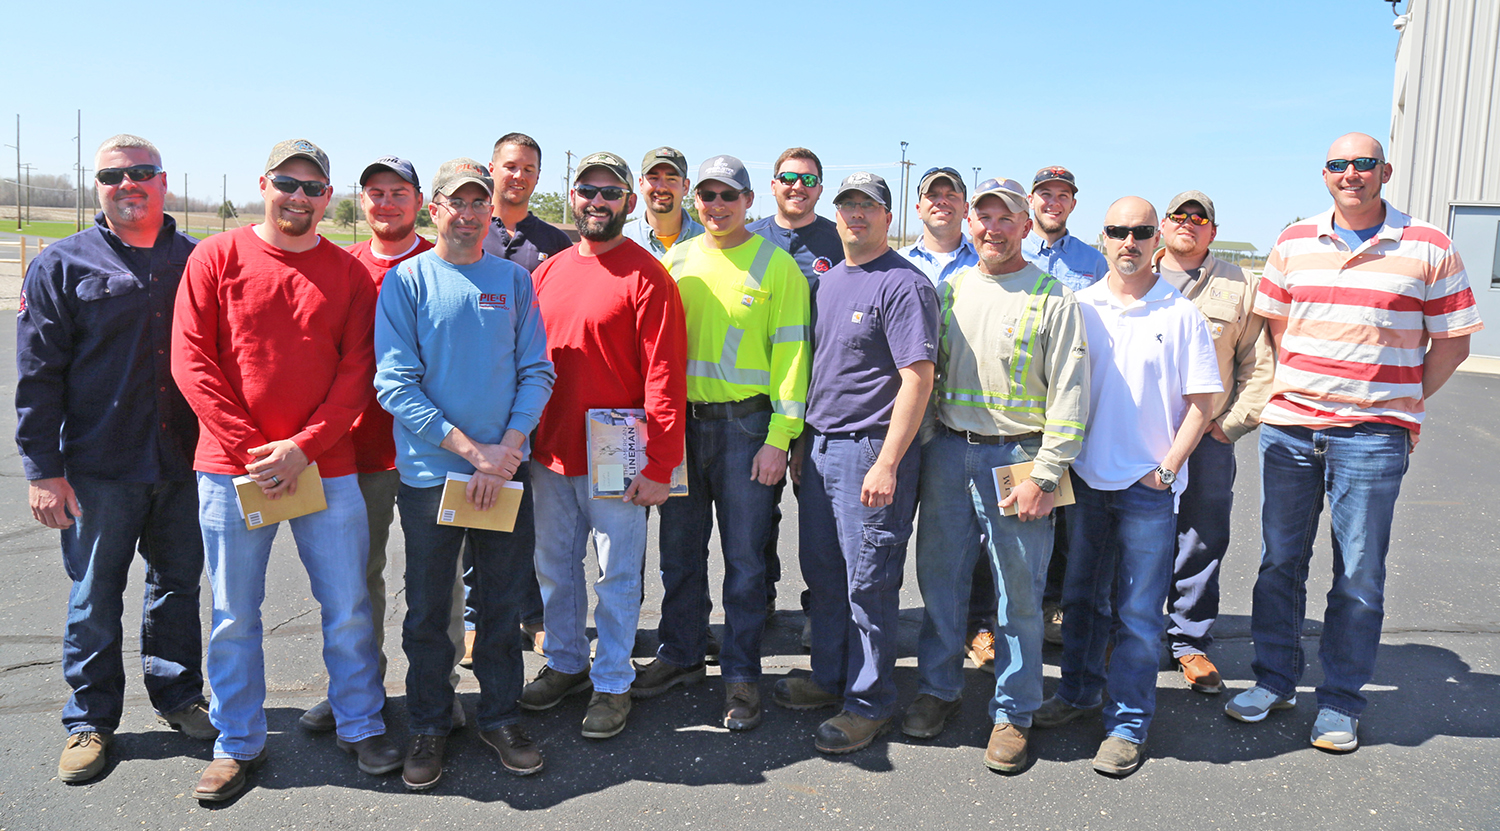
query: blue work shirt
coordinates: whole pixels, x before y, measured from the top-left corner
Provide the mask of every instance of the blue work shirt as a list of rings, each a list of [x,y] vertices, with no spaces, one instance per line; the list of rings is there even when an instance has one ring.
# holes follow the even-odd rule
[[[25,276],[17,322],[16,440],[27,480],[77,475],[117,482],[190,481],[199,423],[173,380],[170,365],[173,310],[179,282],[196,240],[177,232],[174,220],[167,216],[152,249],[130,247],[108,228],[101,212],[92,227],[49,246],[32,261]]]
[[[899,249],[900,253],[925,274],[935,287],[964,268],[978,264],[979,259],[970,239],[962,236],[960,246],[952,252],[945,253],[932,253],[923,246],[921,238],[910,246]]]
[[[770,241],[775,245],[791,254],[808,281],[810,292],[816,294],[819,276],[844,260],[843,245],[834,222],[819,215],[811,224],[793,229],[785,228],[777,224],[774,214],[746,225],[748,230]]]
[[[546,259],[572,246],[573,242],[566,232],[538,218],[530,212],[518,223],[514,234],[508,231],[498,217],[492,217],[491,224],[482,246],[486,252],[521,265],[528,273],[533,272]]]
[[[1022,252],[1024,258],[1074,291],[1081,290],[1103,278],[1109,269],[1108,262],[1099,250],[1070,234],[1066,234],[1054,244],[1048,246],[1042,237],[1033,232],[1023,241]]]
[[[655,230],[649,225],[644,214],[629,221],[623,226],[622,235],[626,238],[636,242],[660,259],[668,250],[657,236]],[[680,210],[682,222],[679,234],[674,241],[674,246],[704,233],[704,226],[697,222],[684,210]]]

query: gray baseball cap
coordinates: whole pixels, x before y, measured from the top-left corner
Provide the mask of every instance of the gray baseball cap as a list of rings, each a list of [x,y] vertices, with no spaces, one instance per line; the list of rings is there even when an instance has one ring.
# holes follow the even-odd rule
[[[835,206],[841,201],[846,193],[855,192],[861,193],[873,198],[889,212],[892,199],[888,185],[882,177],[868,172],[856,172],[845,178],[841,184],[833,200]]]
[[[304,158],[314,163],[327,178],[331,178],[328,156],[316,145],[304,139],[296,139],[279,142],[273,147],[263,172],[270,172],[291,158]]]
[[[643,159],[640,169],[642,176],[649,172],[655,167],[663,163],[671,165],[682,177],[687,177],[687,161],[683,152],[668,146],[663,146],[648,152]]]
[[[952,188],[961,193],[967,193],[967,187],[961,174],[952,167],[937,167],[929,170],[920,181],[918,192],[919,196],[925,194],[932,185],[939,180],[948,180]]]
[[[493,179],[486,166],[472,158],[460,157],[443,163],[434,178],[433,185],[435,193],[445,196],[450,196],[465,184],[473,183],[484,189],[487,195],[493,195]]]
[[[412,162],[398,157],[386,156],[377,160],[366,167],[359,178],[359,184],[363,187],[371,176],[378,172],[387,171],[394,173],[420,190],[421,186],[419,179]]]
[[[1169,214],[1177,212],[1181,206],[1189,202],[1196,202],[1202,207],[1208,220],[1211,224],[1216,225],[1216,217],[1214,204],[1208,196],[1200,191],[1190,190],[1178,194],[1169,201],[1165,213]]]
[[[1030,211],[1028,196],[1022,185],[1011,179],[992,178],[984,181],[979,184],[969,200],[970,206],[977,206],[981,199],[987,196],[993,195],[1001,198],[1011,212],[1016,213],[1025,213]]]
[[[592,168],[599,167],[604,168],[619,179],[628,190],[633,190],[633,178],[628,164],[620,157],[615,154],[607,152],[597,152],[584,157],[579,163],[575,172],[574,183],[581,179],[584,173]]]
[[[698,185],[710,181],[716,181],[736,188],[740,190],[753,192],[749,173],[742,161],[735,157],[727,155],[717,155],[703,162],[700,166],[698,174]]]

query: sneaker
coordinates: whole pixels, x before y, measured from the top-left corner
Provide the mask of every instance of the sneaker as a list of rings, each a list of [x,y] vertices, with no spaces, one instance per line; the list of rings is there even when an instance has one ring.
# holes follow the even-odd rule
[[[403,766],[403,754],[395,744],[382,733],[352,742],[339,738],[335,741],[339,748],[356,756],[360,771],[370,775],[383,775]]]
[[[837,755],[857,751],[870,745],[876,737],[885,733],[890,729],[891,718],[871,719],[845,710],[818,726],[815,735],[815,748],[820,752]]]
[[[1016,773],[1024,769],[1028,762],[1029,727],[1021,727],[1005,722],[994,724],[983,762],[989,769],[1004,773]]]
[[[934,695],[924,693],[917,695],[906,711],[901,726],[902,733],[913,738],[924,739],[934,738],[942,732],[948,719],[958,712],[961,706],[961,699],[946,701]]]
[[[993,630],[987,625],[983,625],[969,637],[967,649],[968,656],[978,669],[988,665],[992,665],[995,658],[995,636]]]
[[[1046,604],[1043,610],[1043,638],[1046,643],[1061,646],[1063,642],[1062,631],[1063,612],[1060,605],[1052,604]]]
[[[751,682],[732,682],[726,684],[726,695],[724,715],[724,726],[733,731],[747,731],[755,728],[761,723],[763,714],[758,684]]]
[[[1041,705],[1033,714],[1033,726],[1040,728],[1052,728],[1064,725],[1085,716],[1097,714],[1102,710],[1102,704],[1091,708],[1081,708],[1072,706],[1055,695],[1044,701]]]
[[[545,710],[557,705],[568,695],[592,688],[589,670],[576,673],[561,673],[549,665],[543,667],[535,679],[524,687],[519,703],[522,708],[535,711]]]
[[[1237,695],[1225,706],[1225,713],[1230,717],[1248,723],[1256,723],[1264,720],[1272,710],[1292,709],[1297,704],[1295,695],[1284,698],[1258,685]]]
[[[1312,730],[1311,743],[1314,747],[1324,750],[1339,752],[1351,752],[1357,749],[1359,744],[1357,736],[1358,720],[1352,717],[1327,708],[1320,708]]]
[[[171,713],[157,715],[158,721],[194,739],[205,741],[215,740],[219,735],[219,730],[211,723],[207,706],[203,700],[199,699],[184,707]]]
[[[511,723],[492,731],[480,732],[481,740],[498,754],[503,766],[510,772],[519,776],[531,775],[543,769],[544,762],[541,752],[522,730],[519,724]]]
[[[627,717],[632,707],[631,693],[612,694],[595,691],[590,700],[582,726],[582,734],[584,738],[603,739],[613,737],[622,731],[626,725]]]
[[[656,658],[644,665],[636,665],[636,677],[631,685],[630,694],[633,698],[642,699],[653,698],[677,686],[684,686],[699,683],[706,677],[706,667],[701,663],[693,667],[679,667],[660,658]]]
[[[329,732],[336,728],[336,720],[332,710],[330,701],[325,698],[303,713],[299,720],[299,725],[304,729],[310,732],[317,733]]]
[[[442,777],[446,737],[419,734],[412,737],[412,743],[404,762],[403,773],[403,781],[407,789],[415,791],[427,790],[435,786]]]
[[[113,738],[111,733],[86,731],[69,734],[59,761],[58,776],[61,781],[71,783],[83,782],[93,778],[101,773],[107,762],[107,748]]]
[[[1204,694],[1221,694],[1225,688],[1220,675],[1213,663],[1204,654],[1190,654],[1179,657],[1176,661],[1191,689]]]
[[[842,696],[825,691],[809,678],[800,677],[778,679],[773,689],[773,700],[778,706],[793,710],[809,710],[835,706],[842,703]]]
[[[476,636],[476,630],[470,629],[466,629],[464,635],[464,655],[458,665],[463,668],[472,669],[473,663],[473,653]],[[434,779],[432,784],[437,783]]]
[[[542,622],[538,621],[534,623],[521,623],[520,628],[523,647],[545,657],[545,630]]]
[[[1093,766],[1096,771],[1102,774],[1119,777],[1126,776],[1138,769],[1145,757],[1145,746],[1117,736],[1108,736],[1101,744],[1093,760]]]
[[[219,802],[228,800],[239,794],[246,785],[249,772],[264,763],[267,757],[267,751],[263,748],[255,758],[248,760],[238,760],[231,758],[215,758],[204,771],[193,793],[196,799],[203,802]]]

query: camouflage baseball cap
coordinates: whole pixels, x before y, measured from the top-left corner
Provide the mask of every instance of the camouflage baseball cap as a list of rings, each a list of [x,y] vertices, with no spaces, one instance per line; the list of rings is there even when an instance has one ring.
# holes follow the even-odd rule
[[[326,177],[331,179],[330,167],[328,157],[318,146],[304,139],[281,141],[274,146],[267,161],[264,172],[268,173],[292,158],[304,158],[314,163]]]
[[[672,147],[662,146],[647,153],[642,162],[640,169],[643,176],[657,166],[664,163],[670,165],[683,177],[687,177],[687,160],[682,152]]]
[[[465,184],[473,183],[483,188],[487,195],[493,195],[493,179],[486,166],[470,158],[461,157],[443,162],[433,180],[433,187],[436,194],[450,196]]]
[[[574,179],[575,184],[590,169],[596,167],[602,167],[618,178],[628,190],[633,190],[632,181],[632,175],[627,163],[617,155],[607,152],[596,152],[587,156],[580,161],[576,169]]]

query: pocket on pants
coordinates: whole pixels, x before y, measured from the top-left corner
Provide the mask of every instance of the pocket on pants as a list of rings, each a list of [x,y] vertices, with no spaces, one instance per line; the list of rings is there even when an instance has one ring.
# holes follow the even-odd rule
[[[880,525],[864,525],[861,530],[861,548],[858,561],[851,577],[851,588],[870,588],[890,585],[893,579],[900,582],[899,563],[895,563],[909,535],[902,535]]]

